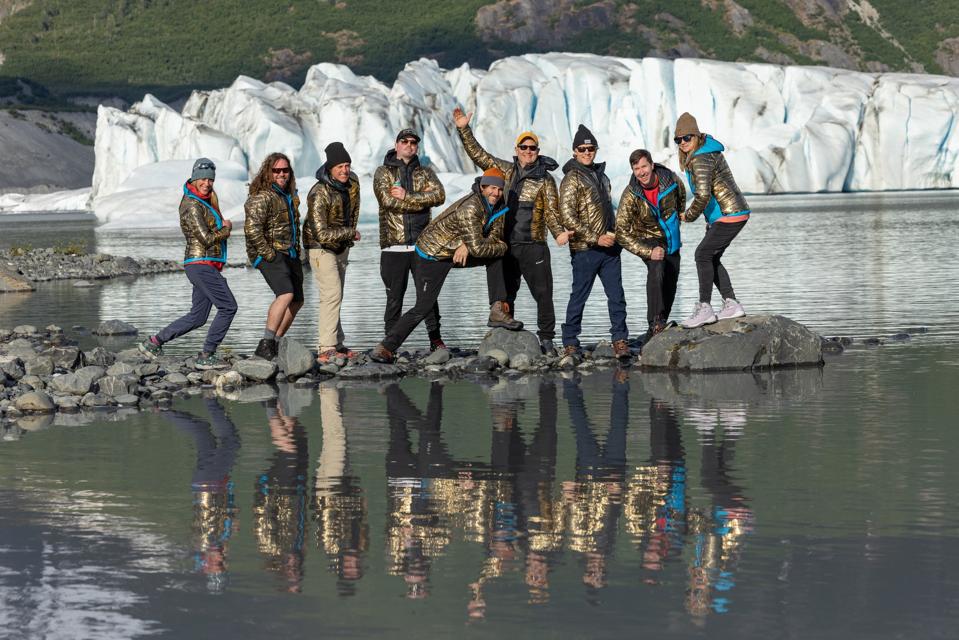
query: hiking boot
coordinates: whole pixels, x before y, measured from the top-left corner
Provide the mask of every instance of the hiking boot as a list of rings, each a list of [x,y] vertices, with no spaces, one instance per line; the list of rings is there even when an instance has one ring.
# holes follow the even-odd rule
[[[335,350],[337,356],[348,360],[352,360],[356,358],[359,354],[344,346],[338,346]]]
[[[718,319],[709,303],[699,302],[696,305],[692,314],[681,323],[684,328],[690,329],[717,322]]]
[[[316,362],[320,365],[335,364],[335,360],[342,355],[335,350],[337,349],[328,349],[320,352],[316,358]]]
[[[615,340],[612,344],[614,355],[618,360],[627,360],[632,358],[632,353],[627,342],[624,338],[623,340]]]
[[[563,352],[563,357],[569,357],[573,358],[576,362],[580,362],[582,359],[582,352],[581,348],[577,345],[565,345]]]
[[[201,352],[197,355],[194,366],[197,370],[206,370],[226,368],[228,366],[214,353]]]
[[[268,360],[274,359],[278,353],[278,342],[274,339],[266,338],[262,338],[259,342],[254,354],[257,357]]]
[[[395,359],[394,353],[389,350],[381,343],[375,346],[369,353],[370,359],[375,362],[387,364],[392,364]]]
[[[151,359],[156,359],[162,355],[162,347],[158,341],[157,343],[155,336],[151,336],[148,340],[138,344],[138,349],[142,354]]]
[[[430,338],[430,344],[429,348],[430,352],[434,352],[438,350],[448,350],[447,346],[441,338]]]
[[[717,317],[719,320],[743,317],[747,314],[746,313],[742,305],[736,300],[732,298],[724,299],[724,303],[722,309],[718,312]]]
[[[513,331],[517,331],[523,328],[523,323],[514,319],[511,314],[509,303],[498,301],[491,306],[488,322],[488,327],[503,328]]]
[[[649,331],[649,337],[654,336],[664,331],[669,325],[659,317],[654,322]]]
[[[549,357],[553,357],[557,356],[557,352],[552,339],[540,339],[540,344],[541,350],[543,354]]]

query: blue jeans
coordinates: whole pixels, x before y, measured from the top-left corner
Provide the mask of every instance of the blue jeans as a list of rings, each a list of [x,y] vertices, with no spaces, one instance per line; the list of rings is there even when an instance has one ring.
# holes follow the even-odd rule
[[[213,306],[217,306],[217,313],[208,331],[202,351],[213,353],[225,337],[237,311],[237,304],[226,280],[218,270],[210,265],[187,265],[184,269],[186,275],[193,286],[192,306],[189,312],[156,334],[158,341],[163,344],[205,325]]]
[[[571,258],[573,277],[572,288],[566,314],[566,320],[562,327],[562,341],[564,346],[579,346],[578,337],[581,331],[583,310],[591,292],[596,277],[600,277],[607,299],[608,312],[611,324],[610,333],[613,341],[628,339],[628,330],[626,324],[626,306],[625,295],[622,283],[621,260],[621,247],[616,246],[608,249],[594,247],[586,250],[573,252]]]

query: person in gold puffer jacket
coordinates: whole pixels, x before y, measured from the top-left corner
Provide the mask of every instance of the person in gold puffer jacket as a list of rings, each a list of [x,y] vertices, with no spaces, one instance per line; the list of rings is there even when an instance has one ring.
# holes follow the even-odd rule
[[[227,260],[227,243],[233,224],[222,216],[213,186],[215,178],[215,165],[209,158],[200,158],[194,163],[190,180],[185,183],[179,208],[180,224],[186,243],[185,255],[183,260],[185,274],[193,286],[192,307],[188,313],[138,345],[140,351],[148,357],[156,358],[162,354],[162,344],[204,325],[213,306],[217,306],[217,314],[207,333],[202,352],[198,356],[194,366],[200,369],[211,369],[223,366],[217,358],[215,351],[227,333],[237,310],[237,304],[228,284],[221,271]]]
[[[555,319],[550,251],[546,244],[547,229],[556,239],[559,245],[565,244],[569,237],[559,223],[558,193],[555,180],[549,172],[559,167],[556,161],[540,154],[538,137],[531,131],[520,133],[516,140],[515,153],[511,161],[494,157],[485,150],[476,139],[470,126],[472,114],[465,114],[461,108],[453,110],[454,123],[465,149],[471,160],[484,170],[494,166],[504,172],[507,186],[506,198],[509,209],[506,217],[504,237],[509,247],[505,256],[503,268],[508,302],[512,313],[521,280],[525,279],[537,306],[537,333],[544,353],[554,355]]]
[[[415,305],[398,320],[390,334],[370,352],[370,357],[376,362],[393,362],[394,353],[424,318],[436,301],[449,271],[455,266],[471,267],[487,266],[487,283],[491,308],[488,325],[515,330],[522,328],[522,323],[514,321],[501,307],[505,296],[501,257],[505,254],[507,246],[503,239],[504,220],[507,209],[503,196],[505,181],[503,173],[499,169],[491,168],[475,181],[470,194],[466,195],[429,223],[420,236],[415,248],[417,263],[413,270],[417,296]]]
[[[356,354],[344,346],[344,334],[340,320],[340,310],[350,247],[361,238],[356,228],[360,210],[360,188],[358,178],[351,171],[351,159],[341,142],[332,142],[325,150],[327,160],[317,172],[317,182],[307,195],[308,213],[303,228],[303,241],[308,253],[313,275],[318,285],[319,297],[317,346],[318,350],[317,362],[324,366],[339,356],[353,358]]]
[[[706,217],[707,229],[706,234],[696,250],[695,258],[699,283],[699,300],[692,314],[682,323],[685,328],[693,328],[725,319],[744,317],[746,312],[736,298],[728,273],[721,261],[722,255],[749,220],[750,210],[723,155],[725,147],[711,136],[700,132],[697,121],[688,113],[683,113],[677,122],[674,141],[679,147],[680,168],[686,172],[694,198],[681,219],[690,223],[702,214]],[[712,288],[715,283],[725,302],[717,315],[711,307]]]
[[[295,177],[288,157],[281,153],[271,153],[263,162],[250,185],[248,198],[244,207],[246,215],[244,226],[247,254],[252,266],[259,270],[276,297],[269,308],[264,334],[255,351],[255,356],[267,359],[276,357],[278,348],[277,339],[286,333],[303,303],[303,273],[301,261],[299,222],[299,199],[296,189]]]

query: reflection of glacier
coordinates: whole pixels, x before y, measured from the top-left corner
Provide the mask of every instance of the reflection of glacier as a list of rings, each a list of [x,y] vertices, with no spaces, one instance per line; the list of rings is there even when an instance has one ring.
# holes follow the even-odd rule
[[[742,188],[753,193],[959,188],[959,137],[953,124],[959,103],[959,79],[915,74],[867,74],[820,67],[789,67],[694,60],[629,59],[580,54],[542,54],[502,59],[483,72],[464,66],[447,72],[428,59],[409,63],[391,88],[371,77],[356,77],[346,66],[323,63],[311,68],[300,91],[282,83],[267,84],[242,76],[226,89],[194,92],[180,114],[150,95],[126,112],[99,107],[93,187],[94,207],[102,220],[175,225],[179,188],[194,157],[207,154],[220,164],[218,191],[230,217],[242,217],[243,181],[269,151],[280,150],[292,156],[304,190],[322,159],[322,149],[332,140],[344,141],[365,184],[364,213],[375,211],[368,180],[401,127],[413,126],[423,134],[422,151],[451,186],[447,191],[452,199],[468,183],[461,175],[475,172],[456,137],[449,113],[458,104],[475,111],[474,128],[480,141],[496,154],[509,155],[516,132],[531,128],[540,135],[544,154],[567,158],[573,131],[581,121],[591,127],[600,142],[618,193],[628,176],[627,154],[641,145],[675,168],[672,128],[678,113],[692,111],[703,128],[727,144],[729,161]]]

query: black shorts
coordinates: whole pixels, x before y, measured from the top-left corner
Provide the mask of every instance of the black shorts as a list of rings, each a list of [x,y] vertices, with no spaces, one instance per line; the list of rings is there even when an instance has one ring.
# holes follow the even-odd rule
[[[303,287],[304,279],[302,263],[297,259],[292,258],[284,253],[278,252],[272,263],[262,259],[257,268],[262,274],[268,285],[276,296],[293,293],[293,302],[304,302],[304,291]]]

